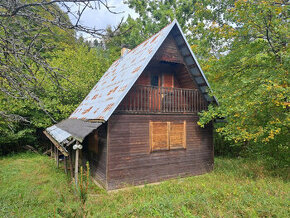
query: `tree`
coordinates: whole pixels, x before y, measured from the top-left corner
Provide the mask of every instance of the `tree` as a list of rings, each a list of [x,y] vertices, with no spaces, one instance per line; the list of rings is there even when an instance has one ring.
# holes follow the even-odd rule
[[[212,56],[218,56],[225,51],[227,43],[231,40],[226,34],[222,36],[219,32],[219,28],[229,32],[232,30],[230,19],[225,16],[225,12],[233,7],[235,1],[231,0],[157,0],[159,1],[151,0],[147,1],[127,0],[128,6],[136,10],[134,11],[139,14],[138,22],[142,25],[140,28],[141,36],[143,31],[152,34],[158,31],[174,19],[177,19],[193,51],[202,60],[206,60]]]
[[[105,66],[112,59],[103,60],[106,55],[101,49],[96,55],[96,50],[91,50],[76,39],[76,31],[82,31],[100,38],[106,34],[105,30],[86,27],[79,23],[82,14],[88,8],[98,10],[101,6],[114,13],[105,1],[101,0],[89,1],[80,0],[76,1],[44,0],[39,1],[33,0],[28,1],[20,0],[0,1],[0,146],[0,153],[15,150],[24,143],[35,143],[36,134],[37,130],[46,127],[68,115],[74,108],[76,104],[75,100],[81,98],[88,89],[84,89],[83,84],[92,85],[92,80],[97,81],[104,69],[96,64],[89,66],[84,66],[81,58],[87,57],[83,60],[91,63],[101,61],[101,66]],[[76,67],[64,65],[71,60],[78,61],[78,67],[87,67],[86,73],[92,77],[91,79],[82,75]],[[74,93],[77,97],[72,97],[70,93]],[[71,22],[68,16],[74,17]],[[55,59],[61,60],[63,65]],[[73,56],[78,53],[79,57]],[[80,79],[84,77],[87,81]]]
[[[9,0],[0,2],[0,80],[1,85],[0,89],[3,97],[18,99],[27,99],[42,109],[54,122],[55,120],[48,112],[45,105],[39,95],[43,90],[42,83],[43,79],[38,74],[46,73],[42,76],[50,79],[52,85],[62,88],[58,81],[64,76],[59,73],[59,69],[53,67],[49,65],[48,60],[52,51],[60,49],[67,44],[74,43],[75,37],[75,31],[81,31],[100,37],[105,34],[105,30],[101,29],[90,28],[82,25],[79,22],[82,15],[87,8],[98,9],[102,6],[111,12],[114,13],[108,5],[106,1],[100,0],[91,1],[79,0],[43,0],[39,1],[33,0],[29,1],[19,0]],[[8,111],[0,111],[0,116],[6,120],[24,121],[26,119],[18,115],[12,114]],[[74,23],[71,22],[67,15],[74,17]]]
[[[254,142],[266,144],[271,141],[272,146],[276,149],[280,146],[282,150],[288,147],[287,142],[289,135],[289,77],[288,73],[289,65],[289,49],[287,35],[289,27],[287,20],[289,10],[286,3],[273,1],[240,1],[235,1],[235,6],[227,12],[226,16],[231,18],[231,22],[235,23],[236,27],[232,29],[231,38],[231,43],[227,54],[217,59],[213,59],[206,67],[209,76],[214,85],[214,94],[218,99],[220,103],[219,107],[210,107],[209,111],[203,112],[200,123],[201,127],[215,118],[222,117],[226,119],[226,124],[216,130],[229,139],[239,142]],[[221,27],[219,33],[224,34]]]
[[[43,78],[42,89],[38,94],[44,105],[47,112],[56,120],[62,120],[67,118],[83,99],[108,68],[115,58],[109,51],[99,48],[91,48],[85,43],[79,42],[66,47],[61,50],[56,50],[50,53],[51,58],[48,61],[49,66],[58,69],[62,77],[57,80],[61,89],[53,85],[48,77],[42,77],[46,73],[41,71],[37,75]],[[31,144],[37,147],[37,132],[53,124],[53,121],[30,99],[20,99],[8,98],[0,92],[0,111],[9,111],[10,115],[15,114],[12,120],[8,120],[10,117],[5,120],[0,120],[0,154],[17,150],[24,144]],[[26,119],[18,122],[15,122],[16,119]]]

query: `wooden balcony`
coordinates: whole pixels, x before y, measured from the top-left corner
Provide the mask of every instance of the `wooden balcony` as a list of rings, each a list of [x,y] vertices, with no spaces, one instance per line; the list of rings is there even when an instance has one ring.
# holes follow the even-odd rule
[[[135,85],[130,91],[118,107],[117,111],[122,112],[130,112],[153,113],[196,113],[206,109],[207,106],[203,98],[197,89],[185,89],[181,88],[161,87],[147,86]]]

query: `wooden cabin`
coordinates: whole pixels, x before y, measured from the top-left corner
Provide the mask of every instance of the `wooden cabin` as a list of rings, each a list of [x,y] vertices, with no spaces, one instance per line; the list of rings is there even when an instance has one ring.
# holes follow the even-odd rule
[[[180,26],[175,20],[159,32],[132,50],[125,50],[124,54],[112,65],[82,103],[67,120],[55,127],[61,131],[67,132],[70,136],[71,140],[66,137],[67,142],[58,143],[64,149],[69,150],[68,155],[73,153],[71,146],[66,146],[73,140],[79,141],[82,145],[80,157],[83,163],[89,162],[92,177],[107,190],[117,189],[131,185],[136,185],[157,182],[172,178],[203,174],[212,170],[214,161],[212,124],[202,128],[197,125],[199,111],[206,110],[210,103],[217,103],[216,99],[208,95],[209,85],[181,30]],[[85,132],[82,136],[77,136],[80,129]],[[47,131],[49,137],[53,135]],[[81,125],[76,123],[81,121]]]

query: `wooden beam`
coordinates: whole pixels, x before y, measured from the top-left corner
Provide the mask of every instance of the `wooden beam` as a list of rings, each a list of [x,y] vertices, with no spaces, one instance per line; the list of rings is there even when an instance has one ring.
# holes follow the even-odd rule
[[[207,84],[205,83],[197,83],[200,87],[205,86],[207,87]]]
[[[65,169],[65,173],[68,174],[67,165],[67,158],[68,157],[64,156],[64,163]]]
[[[188,54],[182,56],[185,58],[191,56],[191,53]]]
[[[54,158],[56,162],[56,155],[57,149],[55,145],[54,148]]]
[[[190,64],[192,65],[187,65],[189,69],[197,67],[197,65],[195,64]]]
[[[71,178],[73,178],[73,172],[74,168],[73,170],[72,157],[72,151],[68,152],[70,153],[68,157],[69,157],[69,161],[70,169]]]
[[[59,150],[57,148],[56,153],[56,160],[57,168],[59,168]]]
[[[188,48],[186,44],[187,43],[183,43],[179,45],[177,45],[178,49],[187,48]]]
[[[74,139],[72,140],[68,143],[67,142],[66,147],[70,146],[72,144],[77,140]]]
[[[43,132],[50,140],[56,147],[59,151],[61,151],[62,154],[64,154],[64,156],[68,156],[68,153],[66,149],[62,146],[53,138],[45,131],[43,131]]]

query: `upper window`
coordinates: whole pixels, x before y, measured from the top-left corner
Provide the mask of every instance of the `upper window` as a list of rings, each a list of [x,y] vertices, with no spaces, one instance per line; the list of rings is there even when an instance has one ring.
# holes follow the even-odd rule
[[[159,86],[159,75],[155,74],[152,74],[151,77],[151,86]]]
[[[150,151],[170,150],[175,149],[186,148],[186,121],[180,122],[154,122],[150,121],[150,125],[149,129],[150,135]]]

